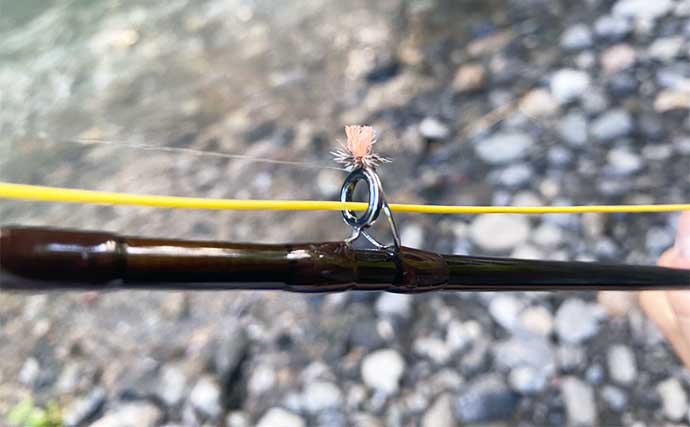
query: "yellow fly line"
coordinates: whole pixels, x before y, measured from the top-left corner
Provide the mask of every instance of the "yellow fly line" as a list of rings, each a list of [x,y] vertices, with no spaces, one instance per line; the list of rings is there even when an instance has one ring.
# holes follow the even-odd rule
[[[215,199],[119,193],[0,182],[0,198],[33,201],[90,204],[144,206],[148,207],[209,210],[272,210],[295,211],[320,210],[365,210],[368,204],[360,202],[347,203],[336,201],[270,200]],[[666,212],[690,210],[690,204],[628,205],[557,206],[532,207],[502,206],[462,206],[399,204],[389,204],[393,211],[403,213],[452,214],[480,214],[487,213],[534,214],[591,213],[633,213]]]

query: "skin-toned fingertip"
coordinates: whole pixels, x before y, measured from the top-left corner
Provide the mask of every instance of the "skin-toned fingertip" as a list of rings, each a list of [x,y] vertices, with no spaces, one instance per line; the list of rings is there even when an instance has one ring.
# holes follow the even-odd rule
[[[676,240],[674,247],[676,249],[679,259],[684,263],[686,267],[690,267],[690,211],[685,211],[680,215],[678,222]]]

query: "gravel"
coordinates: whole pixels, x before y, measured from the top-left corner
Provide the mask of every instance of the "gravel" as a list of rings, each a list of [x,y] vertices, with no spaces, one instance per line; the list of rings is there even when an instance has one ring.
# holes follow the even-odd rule
[[[258,427],[272,427],[276,426],[285,427],[305,427],[306,423],[304,419],[297,415],[279,407],[275,407],[268,410],[259,420],[256,425]]]
[[[561,391],[564,401],[568,418],[569,425],[578,426],[588,426],[597,425],[598,416],[594,393],[593,389],[587,384],[576,377],[569,376],[562,379],[561,384]]]
[[[379,168],[389,202],[518,206],[687,202],[690,141],[688,134],[689,8],[685,1],[590,1],[585,8],[556,0],[544,8],[497,7],[491,2],[478,2],[470,9],[444,2],[368,1],[356,7],[334,0],[297,7],[290,2],[229,4],[222,0],[166,3],[133,1],[107,5],[98,0],[85,7],[80,1],[5,9],[0,30],[3,147],[0,151],[0,179],[7,181],[133,192],[219,198],[336,200],[345,173],[317,166],[334,166],[328,153],[343,136],[343,124],[367,123],[378,130],[377,151],[394,161]],[[596,296],[591,292],[432,293],[412,296],[366,292],[309,295],[269,291],[227,293],[118,291],[95,295],[78,292],[0,295],[0,342],[12,352],[0,360],[0,414],[8,414],[28,396],[37,409],[57,404],[69,425],[127,425],[131,416],[166,426],[295,426],[508,424],[513,425],[678,425],[688,422],[687,376],[672,349],[640,310],[632,293]],[[396,215],[405,245],[447,253],[653,265],[674,240],[675,213],[643,215],[474,216]],[[127,235],[273,243],[335,241],[348,234],[338,212],[213,212],[29,203],[0,200],[2,222],[110,230]],[[123,147],[121,143],[174,147],[306,164],[300,166]],[[105,142],[75,144],[74,139]]]
[[[582,96],[587,90],[591,83],[590,78],[586,72],[574,69],[566,69],[559,70],[552,75],[550,82],[550,90],[554,97],[562,104],[573,101]]]
[[[680,382],[677,378],[670,378],[657,385],[656,390],[660,397],[662,402],[662,407],[664,415],[669,419],[673,421],[679,421],[688,414],[688,397],[686,392]]]
[[[159,408],[153,404],[144,401],[134,402],[124,403],[108,411],[108,413],[91,424],[91,427],[153,427],[158,425],[161,420],[163,415]]]
[[[596,334],[599,329],[599,308],[593,304],[589,304],[579,299],[568,299],[559,307],[555,317],[555,326],[557,334],[562,341],[575,344],[584,342]]]
[[[616,109],[605,113],[593,121],[590,130],[592,136],[596,141],[606,142],[629,135],[633,129],[633,121],[630,115],[627,111],[620,109]]]
[[[504,252],[513,249],[528,238],[530,230],[529,220],[522,216],[502,214],[485,214],[477,216],[471,224],[470,229],[470,237],[474,243],[478,245],[483,250],[491,252]]]
[[[401,355],[396,351],[392,349],[382,349],[369,354],[362,361],[361,373],[364,383],[368,386],[376,390],[385,394],[393,394],[397,392],[399,388],[399,383],[405,368],[405,362]]]
[[[510,419],[517,408],[518,399],[516,394],[510,390],[500,376],[492,374],[488,374],[475,379],[472,383],[468,384],[464,390],[455,401],[455,414],[459,421],[465,424],[470,424],[483,423]]]
[[[623,385],[631,384],[635,379],[637,375],[637,369],[634,354],[630,347],[622,345],[615,345],[610,348],[608,352],[608,368],[611,379],[616,382]]]
[[[475,146],[475,150],[478,156],[484,161],[489,164],[506,164],[527,157],[530,149],[534,143],[533,139],[527,134],[514,132],[506,132],[504,133],[499,133],[478,142]]]

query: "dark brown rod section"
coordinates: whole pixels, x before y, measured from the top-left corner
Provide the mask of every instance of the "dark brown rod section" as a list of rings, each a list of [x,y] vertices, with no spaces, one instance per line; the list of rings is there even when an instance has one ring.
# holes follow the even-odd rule
[[[31,227],[1,227],[0,232],[0,289],[34,291],[71,288],[92,290],[120,288],[147,289],[228,289],[279,289],[301,292],[326,292],[350,290],[383,290],[406,293],[440,290],[500,291],[505,290],[591,290],[690,289],[690,270],[602,263],[541,261],[469,256],[443,255],[404,247],[397,255],[375,250],[354,250],[342,242],[275,245],[190,241],[126,237],[104,232],[91,232]]]

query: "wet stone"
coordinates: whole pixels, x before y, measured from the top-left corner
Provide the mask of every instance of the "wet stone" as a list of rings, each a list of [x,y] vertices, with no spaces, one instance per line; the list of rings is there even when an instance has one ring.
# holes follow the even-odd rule
[[[493,374],[486,374],[476,379],[465,387],[463,391],[455,401],[455,413],[458,419],[465,424],[481,423],[504,420],[512,417],[516,410],[519,400],[517,394],[510,390],[500,376]]]
[[[509,330],[513,330],[517,328],[520,313],[524,307],[524,303],[515,296],[507,294],[500,294],[491,299],[489,306],[489,312],[494,320],[505,329]]]
[[[653,1],[643,0],[618,0],[614,5],[611,12],[616,16],[627,18],[633,18],[647,21],[655,19],[665,15],[671,12],[675,2],[671,0],[657,0]]]
[[[542,371],[536,368],[528,366],[521,366],[511,370],[508,379],[511,388],[519,393],[526,394],[538,394],[545,390],[548,383],[548,376]]]
[[[633,174],[639,171],[643,165],[643,161],[640,156],[626,148],[615,148],[610,150],[607,156],[608,164],[612,173],[618,175],[624,176]]]
[[[411,316],[413,298],[411,295],[391,293],[389,292],[382,292],[376,302],[376,311],[379,317],[398,317],[403,319],[407,319]]]
[[[555,368],[555,356],[551,345],[547,339],[543,336],[533,335],[535,336],[518,336],[496,343],[493,348],[493,353],[494,363],[498,369],[507,370],[523,366],[528,366],[540,371],[550,374],[554,372]]]

